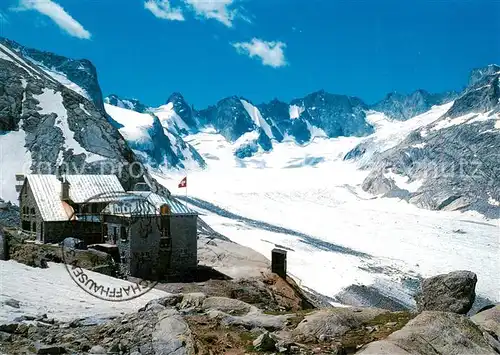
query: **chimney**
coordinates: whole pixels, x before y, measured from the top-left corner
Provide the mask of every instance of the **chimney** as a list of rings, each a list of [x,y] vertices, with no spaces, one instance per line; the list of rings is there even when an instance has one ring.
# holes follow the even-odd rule
[[[277,248],[272,249],[271,271],[276,274],[277,274],[282,278],[286,280],[287,266],[287,253],[285,250]]]
[[[61,200],[66,202],[70,200],[69,194],[70,184],[66,179],[67,178],[63,177],[59,180],[61,181]]]

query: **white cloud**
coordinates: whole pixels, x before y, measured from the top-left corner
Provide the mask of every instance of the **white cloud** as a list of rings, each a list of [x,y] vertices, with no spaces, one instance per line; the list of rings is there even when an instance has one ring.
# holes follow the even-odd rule
[[[276,68],[279,67],[286,66],[287,64],[283,50],[286,46],[286,43],[274,41],[270,42],[261,40],[262,39],[253,38],[251,42],[247,42],[233,43],[233,47],[238,51],[238,53],[247,55],[252,58],[255,57],[261,58],[262,64]]]
[[[222,23],[228,27],[232,27],[232,23],[235,18],[239,15],[238,10],[229,8],[234,4],[235,0],[184,0],[185,3],[190,6],[195,13],[200,16],[204,17],[208,19],[214,19]]]
[[[70,15],[58,4],[50,0],[19,0],[20,7],[16,10],[35,10],[50,18],[62,29],[72,36],[83,39],[90,39],[91,35],[83,26]]]
[[[185,19],[182,12],[181,8],[175,8],[171,7],[169,0],[149,0],[144,3],[144,7],[153,13],[157,18],[175,21],[184,21]]]

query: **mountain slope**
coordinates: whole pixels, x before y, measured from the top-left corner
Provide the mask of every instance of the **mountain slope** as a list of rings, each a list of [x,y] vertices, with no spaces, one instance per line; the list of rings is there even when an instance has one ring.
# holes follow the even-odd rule
[[[168,122],[162,121],[151,112],[147,111],[142,113],[116,106],[109,104],[105,104],[105,108],[108,114],[121,126],[119,130],[130,146],[143,163],[152,168],[164,170],[182,168],[180,169],[205,167],[205,163],[203,159],[194,148],[185,142],[175,129],[169,128]],[[124,100],[115,103],[131,103],[134,101]],[[132,107],[139,108],[141,104],[137,102]],[[113,102],[107,98],[106,101]]]
[[[25,47],[12,40],[0,37],[0,42],[11,49],[26,60],[30,61],[47,74],[70,89],[91,100],[98,109],[103,109],[103,99],[101,89],[98,82],[96,69],[92,63],[88,60],[84,59],[79,60],[71,59],[52,53]]]
[[[22,56],[12,48],[0,43],[0,159],[2,163],[1,189],[0,194],[6,200],[17,201],[14,173],[54,173],[58,171],[70,173],[117,173],[126,188],[132,188],[134,183],[144,179],[142,168],[133,164],[138,161],[117,129],[108,121],[106,113],[96,104],[55,79],[44,70]],[[33,56],[36,50],[30,50],[29,54]]]
[[[374,137],[367,139],[346,155],[346,158],[358,160],[363,168],[372,171],[363,184],[364,189],[372,193],[403,198],[421,207],[440,210],[463,210],[472,209],[492,218],[498,218],[500,214],[500,155],[497,150],[500,145],[500,90],[499,85],[500,67],[497,71],[489,69],[473,72],[470,84],[459,98],[444,106],[445,110],[426,113],[409,121],[429,117],[422,120],[423,124],[410,131],[395,144],[387,147]]]
[[[444,104],[451,101],[459,95],[454,92],[450,92],[442,94],[431,94],[424,90],[418,90],[408,95],[406,95],[395,93],[390,93],[382,100],[370,107],[374,110],[385,114],[392,119],[401,120],[406,120],[430,110],[432,106]]]

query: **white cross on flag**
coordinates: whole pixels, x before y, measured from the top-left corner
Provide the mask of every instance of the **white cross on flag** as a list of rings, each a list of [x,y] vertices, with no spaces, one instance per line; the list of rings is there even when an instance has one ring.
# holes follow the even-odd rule
[[[178,185],[178,188],[186,188],[187,186],[187,177],[184,177],[180,182]]]

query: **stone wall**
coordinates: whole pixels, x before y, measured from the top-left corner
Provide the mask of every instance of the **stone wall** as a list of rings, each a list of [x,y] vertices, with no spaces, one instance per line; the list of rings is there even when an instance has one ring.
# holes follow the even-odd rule
[[[181,215],[176,215],[171,218],[172,253],[172,272],[181,274],[185,272],[196,268],[198,259],[197,256],[197,215],[191,215],[187,216]]]
[[[116,239],[122,264],[122,272],[130,276],[148,279],[167,279],[171,277],[181,277],[197,267],[197,216],[171,216],[170,221],[170,239],[162,235],[161,222],[161,216],[148,217],[144,216],[136,219],[114,216],[106,216],[106,221],[108,240],[111,244],[115,241],[113,237],[116,229],[117,235]]]
[[[36,239],[39,241],[45,242],[43,237],[42,228],[42,219],[40,211],[36,202],[28,181],[27,180],[21,191],[20,196],[20,216],[21,224],[20,226],[24,231],[32,233],[36,235]]]

